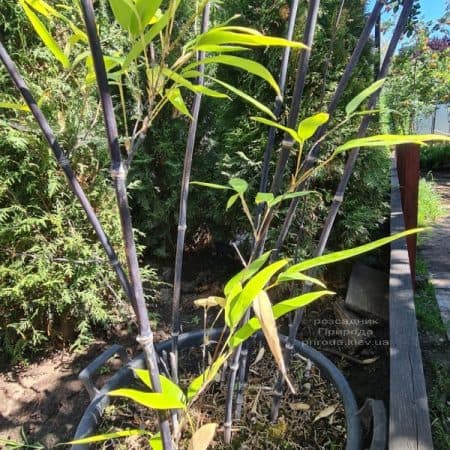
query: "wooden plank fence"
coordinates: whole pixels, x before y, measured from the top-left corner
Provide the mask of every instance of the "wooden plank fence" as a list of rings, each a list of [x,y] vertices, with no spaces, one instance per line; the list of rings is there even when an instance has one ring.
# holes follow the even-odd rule
[[[406,239],[401,239],[392,243],[390,257],[389,302],[390,342],[390,379],[389,450],[429,450],[433,448],[427,396],[415,312],[413,283]],[[405,223],[402,208],[400,186],[397,170],[397,161],[394,156],[391,173],[391,235],[405,230]]]

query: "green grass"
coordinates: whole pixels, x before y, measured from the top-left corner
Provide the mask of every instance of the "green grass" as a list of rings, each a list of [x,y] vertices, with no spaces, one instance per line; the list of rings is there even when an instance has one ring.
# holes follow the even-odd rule
[[[442,321],[439,309],[437,304],[433,285],[428,280],[428,271],[424,260],[418,256],[416,262],[416,274],[420,277],[427,279],[426,284],[418,288],[415,295],[416,316],[419,322],[419,328],[421,332],[426,332],[436,334],[443,334],[447,331]]]
[[[435,450],[446,450],[450,449],[450,426],[449,422],[450,414],[450,378],[448,372],[448,368],[444,363],[431,363],[432,381],[431,389],[429,386],[429,399],[430,413],[432,425],[433,442]]]
[[[436,189],[434,181],[421,178],[419,184],[418,218],[418,226],[421,227],[433,225],[437,220],[445,215],[445,211],[442,200]]]

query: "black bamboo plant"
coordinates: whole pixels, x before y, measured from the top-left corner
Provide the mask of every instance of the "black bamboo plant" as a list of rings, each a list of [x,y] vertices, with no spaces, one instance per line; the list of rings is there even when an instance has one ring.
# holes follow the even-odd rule
[[[191,416],[192,406],[225,366],[229,366],[227,410],[224,429],[226,442],[231,438],[232,397],[238,369],[243,373],[242,345],[258,331],[262,331],[284,381],[293,390],[280,342],[276,320],[332,292],[307,272],[320,266],[355,256],[417,231],[412,230],[355,248],[295,263],[285,258],[271,258],[271,251],[263,252],[265,239],[275,213],[284,201],[317,194],[302,189],[304,182],[318,170],[343,153],[361,147],[375,147],[410,142],[424,143],[431,140],[450,140],[444,136],[428,135],[409,136],[383,135],[353,139],[338,146],[321,160],[309,159],[311,165],[305,165],[304,150],[316,148],[345,122],[359,115],[366,117],[366,111],[357,111],[366,99],[381,87],[381,79],[356,97],[346,106],[347,118],[329,131],[324,131],[331,114],[322,112],[305,118],[296,126],[309,55],[307,46],[289,39],[266,36],[252,29],[227,23],[209,27],[209,1],[198,1],[192,17],[184,23],[177,24],[177,10],[182,0],[169,0],[161,12],[162,1],[109,0],[116,21],[130,37],[130,46],[118,57],[104,57],[95,20],[92,0],[81,0],[81,10],[88,35],[43,0],[19,0],[32,24],[47,47],[66,68],[71,66],[70,60],[36,15],[44,11],[52,18],[69,24],[81,43],[89,43],[92,63],[86,64],[98,85],[111,161],[111,172],[119,208],[128,274],[124,272],[52,131],[5,49],[0,42],[0,57],[31,110],[105,249],[138,318],[139,332],[137,339],[143,348],[147,370],[137,370],[136,375],[149,390],[119,389],[108,394],[127,398],[159,412],[159,423],[151,430],[137,429],[81,439],[77,443],[85,443],[122,436],[146,435],[152,448],[169,450],[178,447],[181,439],[189,439],[194,450],[207,449],[216,432],[217,424],[211,423],[196,427]],[[185,393],[178,384],[177,338],[179,331],[179,293],[189,181],[201,95],[226,100],[230,93],[239,96],[265,115],[254,120],[285,132],[281,155],[272,186],[272,193],[261,190],[251,202],[262,207],[256,220],[248,196],[248,182],[234,177],[225,185],[203,182],[190,183],[230,192],[227,209],[238,203],[247,217],[254,242],[250,257],[241,256],[244,268],[226,283],[223,296],[199,299],[194,303],[205,308],[205,316],[211,308],[218,308],[215,323],[220,317],[224,323],[223,334],[215,349],[215,355],[200,375],[191,381]],[[179,229],[174,294],[171,374],[161,375],[143,293],[128,202],[126,178],[129,165],[158,114],[168,103],[191,120],[181,189]],[[293,106],[294,111],[286,127],[276,122],[282,91],[268,70],[253,60],[230,54],[270,46],[306,49],[298,73]],[[274,89],[278,97],[275,113],[250,95],[212,75],[212,69],[217,63],[237,67],[263,79]],[[123,101],[127,80],[136,80],[145,79],[144,94],[134,91],[139,113],[131,133],[120,139],[109,84],[115,84]],[[270,298],[272,290],[281,284],[293,282],[314,284],[322,289],[297,295],[272,305]],[[311,1],[305,36],[307,43],[312,44],[319,1]],[[293,170],[287,188],[282,190],[282,178],[289,158],[293,159]],[[186,105],[184,90],[196,94],[191,112]],[[202,17],[202,29],[186,40],[198,17]],[[352,70],[344,74],[343,89]],[[122,111],[126,112],[126,104],[122,102]],[[208,334],[205,327],[205,347]],[[245,376],[238,378],[243,385]],[[125,113],[124,127],[128,127]],[[283,70],[280,79],[284,85]]]

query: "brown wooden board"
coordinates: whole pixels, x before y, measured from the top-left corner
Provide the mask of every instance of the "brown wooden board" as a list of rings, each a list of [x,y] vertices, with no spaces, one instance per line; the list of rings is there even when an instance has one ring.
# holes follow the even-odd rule
[[[428,450],[433,448],[427,396],[417,329],[413,290],[407,245],[405,239],[394,241],[391,247],[390,275],[389,284],[390,358],[390,396],[389,429],[389,450]],[[393,159],[391,175],[391,234],[397,233],[405,229],[397,171],[395,159]]]

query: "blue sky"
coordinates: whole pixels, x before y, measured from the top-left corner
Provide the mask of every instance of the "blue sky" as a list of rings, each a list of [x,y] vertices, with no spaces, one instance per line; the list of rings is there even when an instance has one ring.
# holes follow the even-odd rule
[[[420,0],[421,8],[421,13],[427,21],[430,20],[434,20],[442,17],[445,10],[445,0]]]

